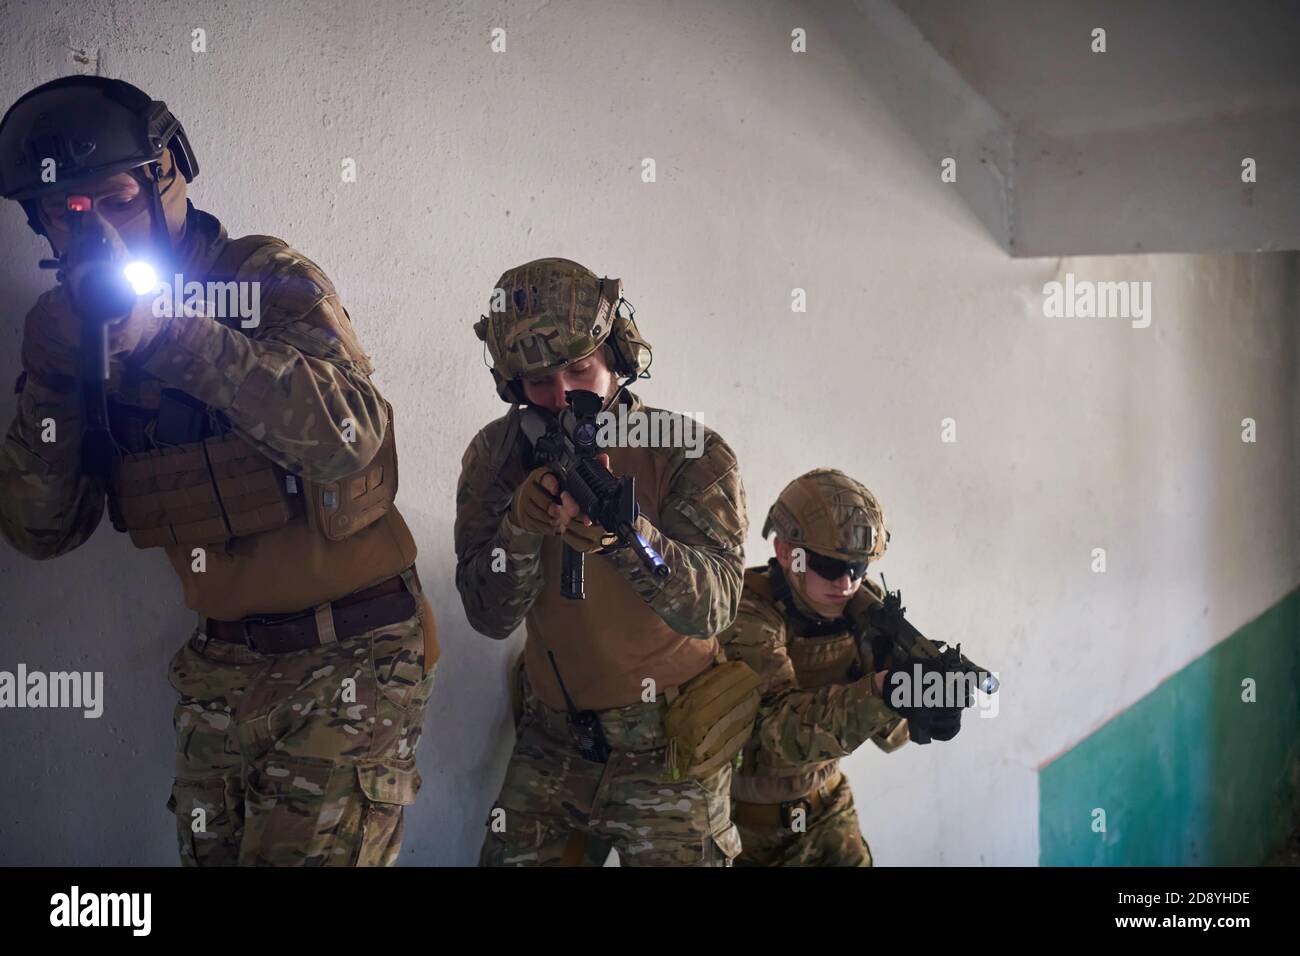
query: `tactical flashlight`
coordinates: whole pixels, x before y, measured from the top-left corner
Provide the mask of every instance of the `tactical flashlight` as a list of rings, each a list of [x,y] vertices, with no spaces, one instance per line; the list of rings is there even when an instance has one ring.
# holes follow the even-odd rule
[[[123,275],[137,296],[151,293],[158,285],[158,281],[156,271],[148,262],[141,260],[136,260],[128,263],[123,269]]]
[[[153,291],[158,284],[156,271],[147,261],[133,259],[120,268],[113,263],[113,249],[99,219],[89,216],[93,209],[93,197],[75,194],[67,196],[66,207],[70,217],[71,246],[61,258],[52,264],[60,270],[60,280],[69,283],[72,298],[82,319],[82,375],[89,380],[107,381],[109,375],[108,348],[108,325],[129,315],[139,296]]]

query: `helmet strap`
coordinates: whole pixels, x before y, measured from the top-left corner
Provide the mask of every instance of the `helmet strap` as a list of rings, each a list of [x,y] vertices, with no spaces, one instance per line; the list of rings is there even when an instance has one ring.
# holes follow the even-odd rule
[[[155,161],[147,165],[150,183],[151,242],[155,256],[161,260],[157,265],[170,271],[176,265],[174,261],[175,253],[161,198],[160,180],[162,175],[162,168],[159,162]],[[179,170],[175,170],[174,175],[180,175]]]

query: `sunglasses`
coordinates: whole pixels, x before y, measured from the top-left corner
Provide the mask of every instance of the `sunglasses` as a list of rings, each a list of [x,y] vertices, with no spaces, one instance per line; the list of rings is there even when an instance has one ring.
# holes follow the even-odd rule
[[[819,576],[827,580],[834,581],[845,575],[849,577],[851,581],[856,581],[863,577],[867,569],[868,562],[864,561],[846,561],[834,558],[805,549],[806,564],[807,568],[813,571]]]

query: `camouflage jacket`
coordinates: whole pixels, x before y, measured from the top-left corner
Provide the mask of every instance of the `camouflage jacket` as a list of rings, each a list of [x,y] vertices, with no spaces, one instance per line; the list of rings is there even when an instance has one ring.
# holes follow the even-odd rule
[[[280,466],[312,480],[332,480],[363,469],[380,447],[386,425],[385,403],[368,376],[374,369],[359,344],[332,284],[315,264],[277,241],[270,241],[246,260],[238,275],[260,282],[260,323],[252,329],[241,329],[239,321],[182,315],[167,323],[137,359],[113,365],[108,388],[110,420],[115,438],[125,451],[141,451],[162,388],[178,388],[224,415],[233,429]],[[25,370],[18,380],[18,410],[0,449],[0,532],[20,551],[37,559],[54,558],[84,543],[98,526],[105,508],[105,485],[81,469],[82,397],[77,380]],[[178,252],[179,271],[188,279],[202,280],[231,241],[216,218],[191,206]],[[23,335],[35,338],[54,310],[69,308],[64,290],[56,288],[42,295],[27,316]],[[55,422],[58,441],[41,441],[44,419]],[[344,421],[352,421],[345,440]]]
[[[788,604],[774,598],[767,568],[747,569],[740,607],[733,625],[719,636],[727,659],[743,661],[764,679],[759,715],[738,775],[797,778],[779,789],[792,791],[780,800],[802,795],[833,772],[835,762],[869,739],[887,752],[907,742],[906,724],[874,689],[870,642],[860,642],[844,619],[809,628],[809,613],[792,593]],[[868,580],[863,586],[877,592],[878,587]]]
[[[732,451],[719,435],[701,425],[704,437],[701,455],[691,458],[679,447],[649,449],[664,458],[671,483],[663,500],[656,502],[661,524],[657,528],[642,514],[637,527],[670,568],[671,574],[662,580],[648,573],[630,548],[594,559],[611,561],[641,600],[676,633],[708,640],[727,627],[735,616],[742,586],[743,542],[747,528],[744,490]],[[480,430],[464,453],[456,500],[455,544],[457,556],[456,582],[469,622],[480,633],[499,639],[507,638],[522,622],[543,588],[541,551],[545,535],[528,532],[511,522],[509,513],[514,492],[530,470],[525,459],[527,450],[518,425],[519,407]],[[629,403],[632,411],[654,412],[628,391],[620,399]],[[503,550],[505,569],[493,571],[494,551]],[[644,507],[645,489],[637,488]]]

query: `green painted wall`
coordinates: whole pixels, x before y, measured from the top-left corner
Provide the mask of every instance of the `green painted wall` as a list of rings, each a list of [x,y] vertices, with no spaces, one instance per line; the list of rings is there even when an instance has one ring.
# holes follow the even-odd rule
[[[1039,778],[1040,858],[1041,865],[1257,865],[1287,837],[1300,792],[1300,593],[1296,591],[1199,658],[1061,756],[1041,768]],[[1242,679],[1256,680],[1256,703],[1242,703]],[[1093,808],[1105,809],[1106,833],[1092,830]]]

